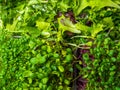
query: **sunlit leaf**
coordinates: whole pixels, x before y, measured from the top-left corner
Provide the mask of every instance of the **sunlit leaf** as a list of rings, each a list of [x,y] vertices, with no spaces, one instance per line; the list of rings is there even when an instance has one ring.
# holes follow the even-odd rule
[[[62,66],[58,66],[58,68],[60,72],[64,72],[64,67]]]

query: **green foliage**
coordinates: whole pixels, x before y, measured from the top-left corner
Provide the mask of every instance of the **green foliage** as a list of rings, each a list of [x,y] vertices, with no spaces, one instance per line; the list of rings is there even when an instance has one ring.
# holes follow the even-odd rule
[[[98,0],[92,1],[94,0],[85,0],[79,1],[77,2],[77,0],[75,1],[78,3],[75,4],[79,3],[79,7],[77,8],[76,15],[80,14],[82,10],[89,6],[90,7],[93,9],[98,10],[102,9],[100,8],[108,7],[112,7],[119,8],[120,10],[120,6],[113,1],[112,0],[108,0],[104,1]],[[77,6],[77,5],[76,4],[76,6]]]
[[[43,0],[0,0],[0,90],[51,90],[55,89],[56,90],[71,90],[70,84],[73,78],[73,63],[77,61],[73,54],[73,50],[77,48],[83,48],[86,44],[90,49],[90,53],[86,53],[82,55],[83,60],[87,66],[82,68],[78,65],[80,69],[80,73],[83,77],[88,79],[87,89],[92,90],[94,86],[96,90],[100,89],[110,90],[114,89],[119,90],[120,86],[118,82],[120,77],[119,69],[120,57],[120,42],[119,44],[120,37],[119,33],[120,33],[120,0],[108,0],[104,1],[100,0]],[[73,23],[71,19],[64,14],[69,11],[71,11],[75,14],[71,18],[74,19],[78,22]],[[94,55],[94,60],[89,59],[89,54]],[[56,18],[59,11],[63,14],[61,16]],[[71,35],[65,33],[69,31]],[[102,81],[97,82],[98,78]]]
[[[120,76],[118,75],[120,75],[119,71],[120,71],[119,67],[120,61],[119,55],[120,51],[119,46],[120,48],[120,45],[114,41],[113,42],[111,38],[105,36],[105,34],[102,34],[98,35],[93,43],[93,47],[91,47],[90,54],[92,54],[94,56],[94,60],[93,61],[90,57],[89,59],[89,54],[87,53],[83,54],[83,59],[86,65],[86,67],[82,68],[80,68],[80,74],[84,76],[83,77],[88,79],[87,90],[88,88],[90,89],[95,88],[99,88],[107,90],[107,89],[112,90],[116,87],[120,87],[120,85],[117,80],[119,80]]]
[[[60,86],[62,85],[63,88],[69,86],[67,86],[72,78],[69,76],[67,75],[66,77],[66,73],[72,73],[69,69],[73,66],[71,65],[67,65],[67,62],[69,62],[72,60],[72,56],[70,56],[71,52],[71,50],[69,47],[67,51],[63,47],[62,51],[63,50],[62,52],[64,52],[69,55],[67,56],[62,57],[62,53],[58,52],[60,51],[60,48],[57,47],[57,45],[58,44],[52,45],[52,43],[42,38],[33,38],[29,36],[21,35],[21,37],[19,38],[17,38],[11,35],[10,34],[8,38],[8,32],[4,33],[4,30],[2,34],[1,32],[1,42],[3,42],[0,49],[0,54],[1,58],[0,60],[1,64],[0,71],[0,78],[2,82],[1,81],[0,88],[3,89],[15,89],[19,88],[24,89],[36,88],[45,90],[49,87],[56,89]],[[66,60],[63,58],[67,58],[67,61],[63,61]],[[56,47],[57,48],[59,49],[57,51]],[[64,80],[65,78],[65,82]]]

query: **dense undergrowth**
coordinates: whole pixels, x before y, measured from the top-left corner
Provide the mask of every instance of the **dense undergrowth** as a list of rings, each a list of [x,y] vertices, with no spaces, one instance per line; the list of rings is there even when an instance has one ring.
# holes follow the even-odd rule
[[[120,82],[119,84],[120,76],[120,34],[120,4],[119,0],[83,0],[47,0],[8,0],[2,0],[0,3],[0,65],[0,90],[120,90]]]

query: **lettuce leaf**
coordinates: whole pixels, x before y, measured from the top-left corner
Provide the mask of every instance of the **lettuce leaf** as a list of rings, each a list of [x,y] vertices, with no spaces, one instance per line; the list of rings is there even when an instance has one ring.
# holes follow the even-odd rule
[[[59,30],[61,30],[62,33],[64,33],[64,31],[68,31],[74,33],[81,33],[81,31],[76,28],[76,26],[71,22],[73,21],[71,21],[67,18],[66,18],[63,16],[62,16],[59,18],[58,19],[59,28],[58,26]]]
[[[120,3],[118,0],[116,4],[115,1],[109,0],[104,0],[106,1],[100,0],[82,0],[80,1],[79,2],[79,6],[76,11],[76,15],[79,15],[83,9],[84,9],[89,6],[93,9],[98,10],[102,9],[100,8],[108,7],[112,7],[120,9],[120,5],[117,5]]]

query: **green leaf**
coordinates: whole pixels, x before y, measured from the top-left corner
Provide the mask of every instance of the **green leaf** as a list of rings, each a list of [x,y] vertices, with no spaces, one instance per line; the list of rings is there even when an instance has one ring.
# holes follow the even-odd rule
[[[87,74],[83,76],[83,78],[87,78],[88,76],[88,74]]]
[[[91,36],[94,38],[97,34],[103,30],[103,25],[101,24],[96,24],[98,25],[93,25],[91,32]]]
[[[58,58],[59,56],[59,54],[58,53],[54,53],[53,56],[54,58]]]
[[[6,29],[10,32],[18,32],[16,28],[17,28],[17,26],[18,20],[14,20],[12,24],[7,24]]]
[[[99,10],[102,8],[107,6],[112,7],[118,8],[119,10],[120,6],[118,4],[111,0],[104,0],[106,1],[98,0],[93,0],[95,1],[91,0],[87,1],[89,0],[82,0],[80,1],[79,2],[79,6],[76,11],[76,15],[79,15],[82,11],[83,10],[87,7],[89,6],[93,8],[92,9],[96,8],[94,9]],[[119,1],[119,3],[120,3],[120,2]]]
[[[37,77],[40,79],[44,78],[44,74],[40,72],[41,73],[37,73]]]
[[[79,2],[79,7],[77,8],[76,15],[79,15],[83,9],[85,9],[88,5],[89,7],[89,2],[86,1],[88,0],[82,0],[80,1]]]
[[[64,83],[67,85],[71,84],[70,83],[70,81],[66,79],[65,78]]]
[[[47,46],[47,52],[50,53],[52,52],[52,48],[49,46]]]
[[[34,48],[35,46],[35,42],[33,42],[32,39],[29,43],[30,48]]]
[[[36,27],[37,25],[38,29],[43,30],[48,30],[50,26],[50,23],[42,21],[36,21]]]
[[[81,30],[83,34],[84,32],[85,35],[89,35],[90,32],[91,35],[93,39],[97,34],[103,30],[103,25],[101,24],[96,24],[94,23],[92,27],[89,27],[80,23],[77,23],[76,25],[77,29]]]
[[[33,65],[38,63],[38,59],[35,57],[33,59],[32,57],[30,61]]]
[[[94,7],[99,10],[104,7],[108,6],[111,7],[120,8],[120,6],[116,4],[116,3],[111,0],[104,0],[106,1],[98,0],[93,0],[95,1],[91,0],[89,2],[89,7],[90,5],[93,9]]]
[[[41,81],[44,85],[45,84],[48,82],[48,77],[43,78]]]
[[[23,73],[24,77],[29,77],[33,76],[33,75],[32,71],[27,70]]]
[[[115,72],[113,70],[111,73],[110,71],[110,76],[114,76]]]
[[[54,71],[58,70],[57,69],[57,67],[55,65],[51,65],[51,69]]]
[[[41,34],[43,36],[47,38],[50,37],[50,33],[46,31],[42,31]]]
[[[120,87],[116,87],[115,90],[120,90]]]
[[[103,19],[103,23],[108,26],[106,27],[108,28],[115,26],[114,25],[113,21],[111,17],[107,17]]]
[[[83,24],[78,22],[79,23],[75,24],[76,28],[80,30],[84,33],[85,33],[91,30],[91,28]]]
[[[115,59],[117,58],[113,57],[110,59],[114,62],[117,60]]]
[[[71,54],[72,52],[73,51],[69,48],[66,49],[67,53]]]
[[[33,37],[35,37],[33,38],[40,36],[41,32],[38,28],[34,27],[32,27],[28,26],[30,27],[26,26],[24,27],[23,27],[19,30],[22,32],[31,34],[29,35]]]
[[[53,86],[49,86],[48,85],[47,90],[53,90],[52,87]]]
[[[66,62],[70,62],[72,59],[73,58],[71,54],[66,55],[66,59],[65,57]]]
[[[66,11],[69,7],[69,5],[68,5],[62,1],[58,4],[60,4],[60,9],[61,7],[63,11]]]
[[[57,75],[59,78],[60,74],[58,71],[52,71],[53,76],[54,75]]]
[[[47,46],[46,45],[42,45],[41,48],[42,51],[46,51],[47,50]]]
[[[59,86],[58,89],[59,90],[63,90],[63,86]]]
[[[107,44],[109,43],[111,39],[109,38],[105,38],[104,43],[105,45],[109,45]]]
[[[32,78],[28,78],[29,84],[32,84]]]
[[[3,23],[3,22],[0,18],[0,30],[2,30],[4,26]]]
[[[58,68],[60,72],[64,72],[64,67],[62,66],[58,66]]]
[[[42,56],[38,54],[37,57],[38,60],[40,64],[42,64],[46,62],[46,57],[44,56]]]
[[[108,54],[111,58],[113,56],[115,51],[114,50],[110,50],[108,53]]]
[[[112,71],[116,69],[116,66],[113,66],[109,69]]]
[[[39,85],[40,90],[41,89],[43,85],[44,84],[40,82]]]
[[[86,54],[83,54],[83,59],[84,61],[88,61],[89,60],[89,56],[88,53],[84,53]]]
[[[38,0],[31,0],[28,2],[28,6],[38,4],[39,3]]]
[[[67,18],[66,18],[62,15],[59,19],[58,17],[58,21],[59,27],[58,27],[61,32],[62,35],[64,31],[69,31],[73,33],[81,33],[81,31],[76,28],[76,26],[71,22],[73,21],[71,21]]]

